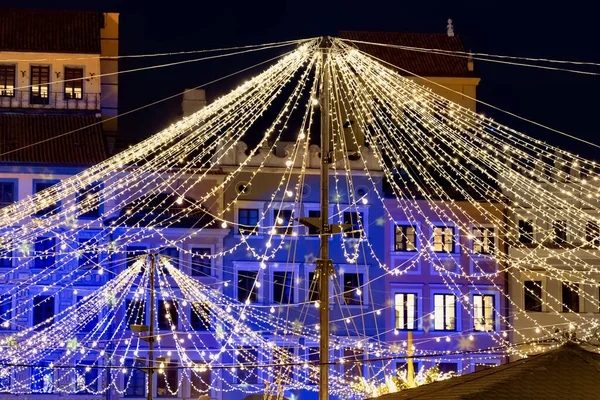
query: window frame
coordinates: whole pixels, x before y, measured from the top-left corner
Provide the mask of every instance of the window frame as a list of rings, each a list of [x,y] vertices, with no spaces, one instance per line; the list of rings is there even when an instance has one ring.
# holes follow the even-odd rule
[[[523,281],[523,309],[527,312],[543,312],[543,292],[544,294],[543,285],[544,284],[543,280],[534,280],[528,279]],[[531,309],[528,309],[527,304],[527,297],[532,297],[537,306],[539,301],[539,309],[535,310]],[[528,291],[532,289],[526,287],[527,282],[533,282],[534,288],[535,290],[539,290],[539,297],[533,294]]]
[[[413,254],[419,251],[420,249],[418,237],[419,233],[419,224],[402,221],[394,221],[391,226],[392,242],[392,253],[407,254]],[[413,250],[406,250],[407,244],[409,243],[407,239],[405,230],[407,230],[403,228],[414,228],[414,241],[412,244],[414,248]],[[402,233],[404,248],[404,250],[399,250],[397,244],[398,244],[397,239],[398,237],[397,228],[402,228]]]
[[[498,330],[498,310],[496,302],[497,298],[496,294],[483,291],[480,291],[480,293],[471,293],[471,302],[473,311],[472,318],[472,328],[474,332],[494,332]],[[485,302],[486,298],[491,298],[492,303],[491,308],[492,317],[491,315],[491,329],[477,329],[476,307],[476,298],[481,298],[482,303],[481,308],[483,324],[484,328],[488,323],[485,314],[486,307]]]
[[[535,221],[532,219],[517,219],[517,232],[518,240],[521,245],[532,245],[535,241]],[[523,229],[527,226],[531,226],[531,232],[527,232]],[[530,234],[530,237],[526,236]]]
[[[282,263],[284,268],[279,268],[279,263],[267,263],[268,276],[270,289],[270,296],[269,300],[271,304],[276,305],[297,304],[299,301],[298,293],[299,265],[295,263],[291,264]],[[282,303],[278,302],[275,298],[275,281],[274,277],[276,273],[292,274],[292,280],[290,289],[291,291],[292,302],[286,303]]]
[[[215,262],[215,258],[211,256],[215,255],[215,245],[209,244],[190,244],[186,250],[190,253],[183,256],[189,259],[189,267],[185,267],[190,276],[197,278],[214,277],[216,276]],[[209,271],[210,273],[207,275],[200,274],[198,270],[198,266],[194,265],[193,261],[194,261],[195,250],[199,249],[207,249],[210,253],[211,257],[208,258],[207,266],[210,262]],[[206,258],[202,259],[200,259],[206,261]]]
[[[264,224],[268,224],[269,212],[265,215],[262,221],[260,221],[265,209],[265,201],[251,201],[239,200],[235,203],[234,210],[234,221],[235,225],[234,236],[236,238],[240,238],[243,236],[240,232],[239,210],[244,209],[254,209],[258,210],[257,224],[257,228],[254,234],[242,234],[246,238],[263,238],[263,228]]]
[[[460,233],[458,227],[453,223],[445,223],[442,222],[438,223],[434,223],[431,229],[431,235],[430,248],[432,252],[438,255],[454,255],[459,254],[457,251],[459,240],[458,240]],[[445,233],[445,229],[452,229],[452,250],[448,251],[444,250],[446,243],[445,239],[447,235]],[[436,229],[442,228],[442,240],[441,242],[442,246],[442,250],[435,250],[435,246],[436,244],[435,240],[436,236]]]
[[[31,105],[49,105],[52,92],[51,78],[52,72],[52,66],[48,64],[30,64],[30,94],[29,101]],[[39,82],[34,84],[34,69],[40,69],[37,71]],[[42,82],[45,75],[44,70],[47,70],[47,82]],[[42,90],[44,86],[47,88],[46,96],[43,95],[44,91]]]
[[[445,290],[435,290],[431,289],[431,312],[433,312],[434,318],[432,322],[432,330],[436,332],[455,332],[460,330],[460,319],[459,313],[460,303],[455,293],[451,291]],[[454,300],[454,328],[450,329],[445,329],[446,323],[446,312],[447,306],[446,302],[447,296],[452,296]],[[436,323],[438,316],[436,309],[435,302],[436,296],[444,296],[443,307],[444,312],[442,317],[443,321],[444,327],[443,329],[436,329]]]
[[[553,220],[552,223],[552,230],[553,234],[552,239],[552,243],[556,246],[563,246],[568,244],[569,235],[568,232],[568,224],[566,220]]]
[[[61,182],[60,180],[52,179],[32,179],[32,194],[35,196],[40,192],[47,189],[52,186],[57,184]],[[62,204],[60,200],[55,203],[50,205],[43,209],[36,212],[34,216],[38,218],[47,216],[47,214],[54,215],[61,212]],[[39,191],[37,189],[37,184],[49,184],[51,185]],[[55,207],[50,211],[45,211],[53,207]]]
[[[311,282],[310,275],[315,274],[316,268],[316,264],[310,263],[312,264],[304,264],[304,280],[305,284],[304,295],[304,302],[311,302],[310,297],[310,286]],[[333,293],[333,282],[334,281],[330,280],[329,291],[329,296],[330,304],[334,304]],[[319,289],[317,285],[316,292],[318,296],[319,293]],[[319,301],[321,299],[316,299]]]
[[[30,315],[31,313],[31,327],[41,324],[40,328],[34,330],[37,332],[50,326],[56,322],[57,308],[57,303],[58,299],[55,293],[49,292],[40,292],[35,294],[32,298],[32,305]],[[43,301],[36,304],[36,298],[39,297],[50,298],[51,300],[47,303],[52,305],[52,311],[53,317],[51,322],[45,322],[49,317],[44,318],[40,321],[36,323],[35,318],[35,307]]]
[[[0,184],[5,184],[5,183],[14,185],[13,186],[13,199],[12,203],[6,203],[6,204],[0,199],[0,208],[6,207],[19,201],[18,191],[19,189],[19,179],[17,178],[0,178]]]
[[[46,269],[57,269],[58,258],[56,255],[56,248],[58,245],[56,236],[42,236],[40,237],[36,237],[35,244],[34,242],[31,250],[34,258],[32,262],[32,266],[31,268],[39,270]],[[45,258],[37,257],[38,254],[37,245],[41,243],[47,243],[51,240],[53,241],[53,245],[48,248],[44,248],[41,252],[47,251],[50,248],[54,247],[55,253],[52,255],[45,256]],[[52,262],[48,263],[48,259],[52,259]]]
[[[582,290],[581,286],[577,283],[570,283],[571,286],[577,286],[577,291],[575,292],[570,286],[565,284],[565,282],[561,282],[561,312],[565,313],[568,312],[574,312],[578,313],[582,312],[583,307],[581,307],[582,296],[580,294]],[[564,299],[566,289],[568,291],[570,298],[569,304],[565,303],[565,299]],[[568,306],[573,305],[573,304],[577,304],[577,310],[573,310],[573,308]],[[576,303],[573,302],[573,296],[576,296]]]
[[[77,219],[92,220],[100,218],[103,212],[104,207],[103,206],[102,197],[101,193],[104,187],[103,183],[95,182],[89,185],[81,190],[77,191],[76,196],[76,203],[78,207],[78,212],[80,209],[79,204],[82,200],[81,199],[82,192],[86,192],[93,189],[93,195],[98,196],[98,201],[97,199],[98,206],[95,208],[77,216]]]
[[[596,220],[586,220],[585,235],[585,240],[589,246],[593,246],[598,247],[600,246],[600,223]],[[596,227],[595,228],[592,233],[592,227]]]
[[[14,301],[16,300],[14,295],[0,294],[0,332],[4,331],[5,332],[14,330],[14,324],[12,320],[13,316],[13,310],[15,310]],[[1,289],[5,290],[11,288],[11,286],[0,286],[0,290]],[[4,298],[8,298],[8,302],[4,303]],[[8,317],[4,317],[5,313],[8,313]],[[8,323],[8,326],[5,326],[5,323]]]
[[[16,91],[17,90],[16,83],[17,78],[18,66],[15,64],[0,63],[0,97],[7,97],[11,98],[15,97]],[[7,71],[12,68],[12,78],[12,87],[13,88],[9,89],[8,81],[9,77],[8,73],[2,73]]]
[[[475,225],[471,226],[471,233],[472,237],[471,244],[471,251],[474,256],[485,257],[492,257],[497,254],[497,236],[496,227],[493,225],[489,225]],[[490,236],[485,236],[483,232],[488,232],[491,230],[492,234],[491,239],[491,248],[486,251],[476,251],[476,246],[481,246],[482,250],[486,247],[485,242],[481,239],[481,244],[477,244],[478,237],[476,233],[478,230],[482,234],[481,238],[487,238],[488,244],[487,246],[490,247]]]
[[[84,66],[75,66],[65,65],[63,70],[64,76],[63,94],[63,98],[65,101],[74,100],[81,100],[84,98],[85,84],[85,70]],[[77,71],[77,70],[81,71],[81,77],[68,77],[68,71]],[[77,89],[80,84],[80,97],[76,97],[75,89]]]
[[[368,300],[369,298],[368,294],[369,288],[365,283],[369,281],[368,272],[367,274],[368,269],[365,265],[345,264],[339,264],[338,277],[341,290],[344,294],[342,302],[342,306],[347,307],[364,307],[369,304]],[[344,278],[345,274],[358,274],[362,275],[363,279],[361,287],[362,294],[361,295],[361,301],[357,304],[347,304],[345,296],[346,291],[345,288],[345,280]]]
[[[419,295],[416,291],[404,291],[396,290],[392,292],[393,310],[394,315],[393,322],[393,326],[394,330],[401,331],[418,331],[421,327],[419,315],[420,310],[419,305],[421,299]],[[414,308],[413,313],[413,328],[409,328],[408,325],[409,313],[406,306],[406,302],[407,298],[405,297],[403,301],[404,307],[404,326],[399,328],[398,323],[398,306],[396,300],[398,295],[409,296],[414,296],[413,305]]]
[[[260,267],[260,263],[252,262],[238,262],[234,261],[233,270],[234,277],[233,282],[233,299],[239,299],[239,286],[238,281],[239,271],[256,272],[257,276],[257,281],[261,283],[260,287],[254,287],[253,293],[256,292],[256,302],[250,302],[250,304],[262,304],[264,300],[264,275],[263,271]],[[240,302],[245,303],[246,299],[245,299]],[[266,268],[269,268],[268,263]]]

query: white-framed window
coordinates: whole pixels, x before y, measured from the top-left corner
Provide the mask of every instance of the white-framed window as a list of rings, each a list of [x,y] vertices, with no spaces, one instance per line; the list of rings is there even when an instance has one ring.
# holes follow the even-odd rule
[[[456,296],[451,293],[436,293],[433,295],[434,309],[434,329],[440,331],[453,331],[457,330],[457,317]]]
[[[262,222],[261,220],[264,210],[265,202],[259,201],[236,201],[234,209],[234,220],[236,224],[235,234],[238,236],[242,234],[245,235],[252,235],[252,237],[261,237],[262,233],[262,226],[269,223],[267,214]]]
[[[396,222],[393,227],[393,235],[394,239],[392,251],[397,252],[415,252],[418,250],[417,239],[417,225],[408,223],[404,223]]]
[[[457,236],[456,226],[449,224],[445,224],[443,225],[436,225],[433,227],[433,231],[432,250],[437,253],[456,253],[456,234]]]
[[[474,324],[473,327],[474,331],[480,331],[484,332],[489,331],[494,331],[496,327],[495,295],[491,294],[473,294],[472,298],[473,304],[473,320]]]
[[[496,241],[495,228],[492,226],[473,226],[472,229],[472,234],[473,238],[472,243],[472,247],[473,253],[477,254],[486,255],[491,255],[495,254],[496,246]]]
[[[262,270],[259,263],[253,262],[234,262],[234,298],[243,303],[248,302],[252,304],[263,302],[263,277]]]
[[[398,330],[417,330],[419,326],[418,309],[418,293],[410,292],[394,292],[394,328]]]
[[[350,306],[363,306],[368,303],[368,298],[367,293],[368,287],[365,283],[368,281],[367,270],[364,266],[345,264],[340,265],[339,276],[341,280],[340,285],[345,305]]]

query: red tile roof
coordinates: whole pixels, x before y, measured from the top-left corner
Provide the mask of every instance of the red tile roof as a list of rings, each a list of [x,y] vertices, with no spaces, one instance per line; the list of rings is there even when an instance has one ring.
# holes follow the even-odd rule
[[[401,68],[420,76],[433,77],[459,77],[472,76],[473,72],[468,70],[467,58],[449,56],[389,47],[359,43],[355,43],[358,49]],[[338,36],[343,39],[403,46],[465,52],[464,44],[459,36],[450,37],[446,34],[387,32],[341,31]],[[398,71],[404,75],[412,75],[402,71]]]
[[[100,54],[100,30],[102,22],[102,14],[95,12],[45,10],[16,9],[0,9],[0,50],[7,51],[52,52]]]
[[[464,375],[379,397],[376,400],[423,400],[427,399],[446,400],[510,400],[514,399],[527,400],[545,399],[550,400],[579,399],[597,399],[600,392],[600,355],[594,352],[588,351],[573,343],[567,343],[560,348],[500,366]]]
[[[106,159],[107,154],[100,122],[100,118],[90,115],[42,115],[20,114],[0,114],[0,161],[11,162],[82,165],[93,165]],[[57,138],[43,143],[22,149],[24,147],[52,138]],[[81,128],[86,128],[63,136],[61,135]],[[3,154],[17,149],[21,149],[11,153]],[[91,124],[97,124],[88,128]]]

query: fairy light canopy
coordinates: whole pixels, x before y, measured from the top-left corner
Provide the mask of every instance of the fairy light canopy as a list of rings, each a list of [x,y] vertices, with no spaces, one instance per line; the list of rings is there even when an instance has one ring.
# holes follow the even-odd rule
[[[528,289],[561,323],[549,327],[534,320],[502,289],[500,275],[516,278],[542,269],[549,278],[566,282],[567,291],[579,291],[579,284],[598,289],[597,251],[600,245],[600,188],[596,163],[530,137],[443,98],[345,41],[332,37],[329,58],[324,62],[317,38],[304,41],[264,71],[201,110],[115,156],[38,193],[0,210],[0,255],[10,267],[0,271],[0,277],[13,283],[0,300],[3,324],[19,328],[0,340],[1,373],[14,377],[9,390],[18,394],[53,390],[68,393],[127,392],[135,369],[148,357],[148,345],[129,325],[147,325],[149,271],[156,270],[159,371],[169,394],[178,393],[186,381],[201,393],[218,386],[224,391],[269,392],[297,389],[313,390],[319,365],[309,353],[318,341],[320,327],[308,318],[320,301],[307,286],[305,301],[297,301],[286,288],[301,284],[295,268],[298,243],[319,234],[294,222],[307,213],[305,181],[317,173],[322,155],[314,143],[318,130],[319,97],[329,99],[331,118],[331,221],[346,227],[339,239],[340,275],[351,280],[350,286],[333,281],[330,299],[340,328],[331,339],[331,351],[353,350],[335,360],[330,382],[332,393],[348,399],[383,394],[396,359],[407,357],[406,343],[387,343],[385,338],[399,330],[376,325],[394,306],[373,301],[369,287],[376,279],[392,279],[413,272],[421,259],[429,262],[457,308],[462,309],[497,346],[464,352],[431,353],[418,347],[428,339],[415,340],[415,355],[434,360],[452,353],[474,361],[493,352],[526,356],[520,342],[537,345],[542,339],[563,341],[555,326],[565,324],[586,340],[595,337],[599,321],[583,316],[551,295]],[[371,223],[361,215],[368,206],[381,211],[377,225],[392,224],[397,215],[418,229],[396,233],[407,242],[422,243],[400,267],[387,265],[376,241],[367,233]],[[106,279],[65,310],[30,327],[21,326],[22,316],[45,303],[81,290],[79,283],[103,275]],[[225,279],[221,270],[209,284],[193,279],[194,271],[243,251],[254,264],[239,283]],[[268,175],[271,188],[260,210],[240,217],[233,212],[249,191]],[[498,318],[499,326],[493,330],[462,289],[467,284],[471,294],[483,296],[491,287],[503,301],[485,305]],[[501,247],[522,249],[524,234],[505,222],[506,213],[529,222],[535,231],[520,259],[513,257]],[[210,253],[194,252],[189,243],[213,235],[229,242]],[[472,231],[484,217],[503,246],[491,246],[486,233]],[[465,240],[446,240],[438,221],[450,221]],[[50,380],[47,368],[38,368],[25,380],[23,372],[34,364],[64,370],[57,380]],[[570,244],[557,234],[556,221],[569,220]],[[23,306],[13,307],[10,298],[30,292],[37,295]],[[273,304],[265,307],[256,300],[266,292],[264,285],[272,285]],[[516,328],[513,315],[529,319],[536,332]],[[179,260],[163,251],[166,246],[193,257]],[[127,249],[140,242],[148,243],[140,257]],[[332,80],[327,93],[323,93],[322,74],[327,71]],[[369,264],[378,273],[359,275],[359,267]],[[599,300],[587,291],[580,295],[597,307]],[[238,289],[235,297],[225,294],[230,283]],[[487,261],[501,266],[491,273],[485,269]],[[458,332],[473,341],[472,327]],[[257,139],[250,147],[245,141],[250,134]],[[262,379],[277,383],[265,389]],[[451,342],[450,334],[435,339]],[[80,232],[90,232],[82,244]],[[518,344],[511,341],[512,334],[521,338]],[[436,311],[419,319],[435,318]],[[365,325],[375,325],[367,335]]]

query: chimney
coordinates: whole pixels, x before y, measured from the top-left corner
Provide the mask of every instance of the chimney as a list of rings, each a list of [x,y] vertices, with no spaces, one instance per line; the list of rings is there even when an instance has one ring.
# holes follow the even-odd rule
[[[194,90],[187,90],[183,95],[182,103],[182,107],[183,117],[187,117],[193,114],[207,105],[205,90],[203,89],[196,89]]]
[[[453,23],[452,19],[448,19],[447,22],[447,33],[448,37],[453,37],[455,36],[454,31]]]
[[[474,62],[472,54],[472,51],[470,50],[467,63],[467,67],[469,72],[473,72],[474,70]]]

